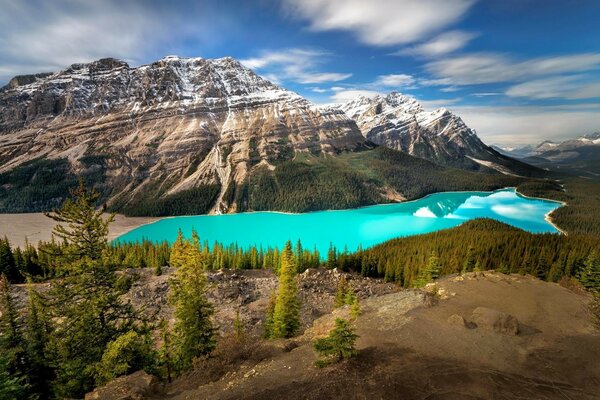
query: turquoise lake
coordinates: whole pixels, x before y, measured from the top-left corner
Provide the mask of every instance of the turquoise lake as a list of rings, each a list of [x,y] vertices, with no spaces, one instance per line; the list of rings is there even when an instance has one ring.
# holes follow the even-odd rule
[[[489,192],[446,192],[433,194],[418,200],[402,203],[379,205],[347,210],[323,211],[295,214],[272,212],[257,212],[221,215],[186,216],[167,218],[137,228],[121,236],[116,240],[133,242],[145,239],[156,241],[174,241],[180,228],[188,238],[193,228],[197,231],[202,241],[217,242],[227,245],[235,243],[243,248],[253,245],[268,247],[282,247],[288,239],[294,242],[300,239],[304,247],[309,249],[316,248],[324,256],[331,242],[339,249],[355,250],[361,245],[366,248],[393,238],[426,233],[453,227],[475,218],[491,218],[534,233],[558,232],[556,228],[544,219],[546,214],[562,205],[558,202],[524,197],[510,188]]]

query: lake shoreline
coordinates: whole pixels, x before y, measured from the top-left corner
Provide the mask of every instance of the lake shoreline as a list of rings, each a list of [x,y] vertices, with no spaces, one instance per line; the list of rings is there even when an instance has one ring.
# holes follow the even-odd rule
[[[300,213],[280,211],[249,211],[240,213],[220,214],[207,214],[172,216],[156,217],[129,217],[122,214],[116,214],[115,219],[109,229],[109,240],[112,241],[119,238],[136,229],[165,220],[176,218],[192,218],[204,216],[229,216],[264,213],[296,216],[320,213],[343,212],[387,206],[396,206],[402,204],[408,204],[423,201],[433,196],[441,194],[458,194],[462,193],[485,194],[491,194],[509,190],[524,198],[551,202],[566,206],[566,202],[550,199],[527,196],[519,192],[516,187],[506,187],[489,191],[448,191],[431,193],[419,198],[411,200],[370,205],[346,209],[331,209],[317,210]],[[57,223],[41,213],[17,213],[15,214],[0,214],[0,237],[6,236],[13,245],[23,247],[26,241],[32,244],[36,244],[40,241],[50,241],[52,229]],[[551,215],[558,207],[545,215],[545,221],[560,233],[565,235],[569,234],[555,224]]]

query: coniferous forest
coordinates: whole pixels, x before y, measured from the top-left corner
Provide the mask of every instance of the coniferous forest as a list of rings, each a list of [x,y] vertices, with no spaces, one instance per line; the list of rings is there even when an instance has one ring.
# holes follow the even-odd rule
[[[217,328],[212,325],[213,305],[206,300],[206,272],[227,269],[266,269],[279,276],[279,288],[274,292],[265,317],[265,338],[293,337],[298,331],[298,313],[301,307],[294,276],[310,268],[338,269],[368,277],[377,277],[406,288],[422,286],[440,276],[493,269],[506,274],[528,274],[549,282],[572,281],[597,294],[600,284],[600,245],[597,220],[598,193],[593,185],[575,180],[560,184],[541,182],[524,184],[518,189],[528,195],[555,198],[569,204],[552,215],[554,221],[566,229],[567,234],[532,234],[492,220],[473,220],[455,228],[417,236],[395,239],[374,247],[351,252],[331,246],[326,255],[303,247],[301,242],[287,244],[285,249],[230,246],[202,241],[201,230],[188,239],[180,235],[173,244],[148,242],[134,243],[107,242],[107,233],[112,217],[104,218],[102,208],[97,209],[100,193],[81,184],[61,206],[48,216],[57,222],[53,241],[13,248],[7,239],[0,240],[0,331],[0,395],[7,399],[78,397],[118,376],[142,369],[168,381],[192,368],[193,360],[213,352],[218,341]],[[150,267],[158,276],[167,265],[176,270],[170,280],[169,302],[174,307],[174,323],[146,320],[120,299],[132,284],[120,270]],[[339,320],[328,338],[314,345],[323,358],[317,364],[322,366],[355,354],[353,328],[347,320]],[[353,315],[358,315],[360,307],[352,292],[340,281],[335,303],[351,305]],[[11,284],[27,284],[29,300],[24,314],[18,309],[11,294]],[[42,294],[34,289],[35,282],[50,282],[50,289]]]

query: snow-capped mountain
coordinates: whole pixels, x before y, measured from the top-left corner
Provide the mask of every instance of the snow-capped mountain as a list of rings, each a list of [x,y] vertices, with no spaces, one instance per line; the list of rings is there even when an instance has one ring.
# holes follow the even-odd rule
[[[542,158],[551,161],[557,161],[573,159],[579,157],[580,153],[596,153],[600,151],[600,131],[574,139],[570,139],[562,142],[555,142],[547,140],[535,146],[529,145],[515,148],[507,147],[498,147],[499,151],[509,156],[518,158],[535,157]]]
[[[444,165],[464,168],[473,170],[496,171],[506,174],[528,175],[530,171],[529,166],[502,155],[481,141],[474,130],[467,126],[461,118],[443,107],[433,111],[427,111],[413,98],[393,91],[386,96],[377,96],[370,98],[362,96],[345,104],[336,106],[356,121],[364,137],[377,144],[385,146]]]
[[[39,159],[68,159],[72,172],[103,170],[106,178],[105,186],[109,192],[109,204],[127,205],[145,196],[169,196],[189,189],[210,185],[220,187],[211,208],[215,212],[231,210],[232,204],[228,190],[244,180],[254,168],[273,168],[275,162],[293,158],[296,153],[333,154],[347,150],[355,150],[371,146],[361,134],[355,123],[339,110],[322,110],[300,96],[284,89],[259,76],[232,58],[208,59],[169,56],[151,64],[133,68],[121,60],[105,59],[87,64],[75,64],[60,72],[14,77],[0,92],[0,173]]]

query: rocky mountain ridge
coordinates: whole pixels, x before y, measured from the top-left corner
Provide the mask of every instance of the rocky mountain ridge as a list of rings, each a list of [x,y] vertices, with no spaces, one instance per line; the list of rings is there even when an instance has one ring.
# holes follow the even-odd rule
[[[432,161],[438,164],[485,172],[496,171],[504,174],[529,175],[528,167],[498,152],[481,141],[474,130],[467,126],[460,117],[445,108],[439,108],[433,111],[426,111],[418,101],[411,97],[395,92],[383,96],[367,97],[361,96],[347,103],[334,107],[343,111],[352,119],[356,121],[364,136],[375,143]]]
[[[109,203],[127,205],[142,195],[167,196],[197,187],[212,186],[211,211],[216,212],[230,211],[232,205],[224,199],[225,193],[236,183],[242,182],[253,168],[262,167],[273,169],[273,163],[293,158],[296,152],[307,152],[317,155],[370,147],[354,123],[341,112],[333,110],[323,111],[295,93],[286,90],[260,77],[230,57],[212,60],[169,56],[151,64],[133,68],[121,60],[105,59],[87,64],[77,64],[56,73],[15,77],[0,92],[0,173],[38,159],[67,159],[75,173],[101,169],[110,190]]]

